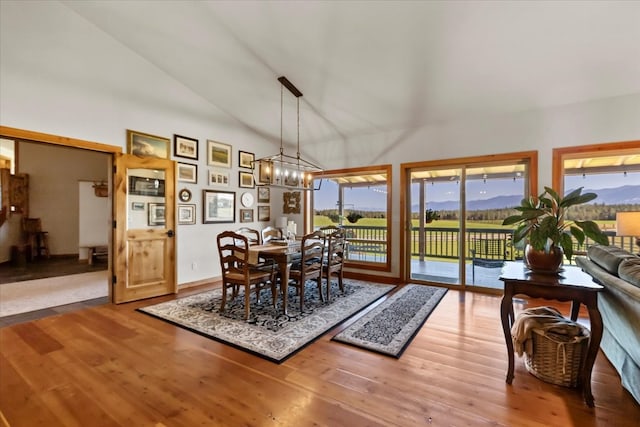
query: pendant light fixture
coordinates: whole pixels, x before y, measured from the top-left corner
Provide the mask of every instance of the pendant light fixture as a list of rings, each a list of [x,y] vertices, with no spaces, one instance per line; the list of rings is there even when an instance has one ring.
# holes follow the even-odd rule
[[[261,158],[254,161],[254,179],[257,186],[279,187],[288,189],[309,191],[318,190],[322,180],[318,181],[318,188],[314,188],[314,181],[317,177],[322,175],[323,169],[313,163],[302,158],[300,154],[300,99],[303,95],[286,77],[282,76],[277,79],[281,85],[281,112],[280,135],[280,150],[278,154]],[[283,144],[283,122],[284,88],[288,89],[296,98],[297,114],[297,151],[295,156],[291,155],[285,154]]]

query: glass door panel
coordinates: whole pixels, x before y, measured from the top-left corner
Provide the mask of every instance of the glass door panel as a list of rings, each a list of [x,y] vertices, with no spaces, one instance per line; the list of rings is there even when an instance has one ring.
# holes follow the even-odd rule
[[[407,239],[410,249],[409,277],[413,280],[421,280],[451,284],[461,284],[459,261],[461,191],[460,190],[462,169],[430,169],[428,170],[410,170],[410,191],[408,191],[408,207],[411,213]],[[427,217],[427,211],[434,213],[436,218],[432,219]]]
[[[528,172],[524,163],[492,166],[476,166],[465,169],[465,186],[466,254],[465,267],[467,285],[501,289],[503,285],[499,279],[500,271],[506,260],[522,259],[522,249],[512,246],[512,235],[513,227],[502,226],[503,219],[515,213],[513,207],[519,205],[526,193]]]

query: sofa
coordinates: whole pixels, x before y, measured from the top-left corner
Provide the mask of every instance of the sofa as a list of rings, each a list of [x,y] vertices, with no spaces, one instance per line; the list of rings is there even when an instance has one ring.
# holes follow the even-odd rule
[[[606,288],[598,295],[598,304],[603,320],[603,334],[601,344],[601,349],[620,375],[623,387],[628,390],[638,403],[640,403],[640,257],[618,247],[595,245],[588,248],[586,256],[576,256],[576,264],[584,271],[593,277],[595,281]]]

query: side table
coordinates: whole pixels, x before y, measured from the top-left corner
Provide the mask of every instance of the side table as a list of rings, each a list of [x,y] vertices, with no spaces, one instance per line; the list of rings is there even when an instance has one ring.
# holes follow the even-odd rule
[[[591,390],[591,375],[602,336],[602,319],[598,308],[597,299],[598,293],[605,288],[594,282],[591,276],[583,272],[576,266],[564,266],[559,274],[537,273],[530,270],[521,262],[507,262],[503,268],[500,280],[504,282],[504,294],[501,304],[501,319],[507,348],[509,365],[506,380],[508,384],[512,383],[514,375],[514,348],[511,333],[511,327],[515,321],[513,307],[513,296],[518,295],[523,295],[535,298],[549,299],[561,301],[571,301],[571,320],[575,321],[578,316],[579,308],[581,303],[587,307],[590,321],[591,336],[587,353],[578,381],[587,406],[594,407],[594,400]]]

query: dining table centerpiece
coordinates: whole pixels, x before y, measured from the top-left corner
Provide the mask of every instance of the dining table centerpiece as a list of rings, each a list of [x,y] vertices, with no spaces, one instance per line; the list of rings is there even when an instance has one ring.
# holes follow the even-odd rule
[[[503,220],[503,225],[517,225],[513,235],[513,245],[526,240],[525,253],[525,261],[532,271],[554,273],[559,271],[562,265],[564,256],[570,262],[574,253],[573,244],[573,238],[582,246],[586,237],[597,243],[604,245],[610,244],[608,238],[594,221],[589,221],[567,220],[567,211],[570,207],[585,204],[597,198],[597,194],[590,192],[582,193],[583,187],[574,190],[562,197],[553,188],[545,187],[545,191],[536,198],[532,197],[522,199],[521,204],[514,208],[520,213],[508,217]]]

